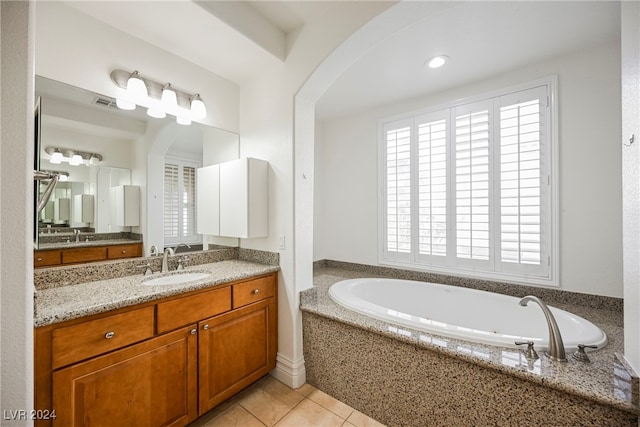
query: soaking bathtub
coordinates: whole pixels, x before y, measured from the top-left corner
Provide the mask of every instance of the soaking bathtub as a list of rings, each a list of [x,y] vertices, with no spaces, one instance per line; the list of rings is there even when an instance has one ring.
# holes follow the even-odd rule
[[[533,341],[537,351],[549,350],[549,333],[546,319],[540,306],[531,302],[526,306],[519,306],[520,298],[483,291],[433,283],[381,278],[359,278],[340,281],[330,287],[329,294],[334,301],[343,307],[374,318],[433,334],[501,347],[517,348],[515,341]],[[566,351],[575,351],[579,344],[594,345],[600,348],[607,344],[606,334],[598,327],[584,318],[554,307],[549,307],[560,329]]]

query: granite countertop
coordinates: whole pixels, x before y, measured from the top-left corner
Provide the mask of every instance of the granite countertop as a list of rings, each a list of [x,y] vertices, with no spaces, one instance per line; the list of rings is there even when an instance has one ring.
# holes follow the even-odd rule
[[[387,336],[421,347],[488,368],[492,369],[603,404],[612,406],[636,414],[638,413],[637,395],[634,400],[634,387],[637,393],[638,379],[632,377],[617,356],[623,352],[623,313],[606,309],[598,309],[565,303],[549,303],[551,305],[584,317],[604,330],[608,338],[608,343],[604,348],[588,353],[592,363],[579,362],[568,355],[569,362],[553,362],[544,354],[534,362],[529,362],[518,349],[489,346],[431,334],[371,318],[347,309],[334,302],[328,295],[328,290],[331,285],[341,280],[360,277],[375,277],[371,274],[346,269],[323,267],[314,270],[314,288],[302,292],[300,306],[301,310],[312,313]]]
[[[261,264],[242,260],[226,260],[212,263],[196,265],[185,268],[184,272],[203,272],[211,274],[207,278],[175,285],[150,286],[141,284],[146,280],[179,273],[175,272],[167,273],[157,273],[147,276],[141,274],[71,285],[36,289],[34,301],[34,327],[40,327],[73,319],[91,315],[196,290],[208,288],[217,285],[278,271],[278,266]]]
[[[81,237],[81,241],[75,243],[73,235],[70,235],[72,241],[68,242],[64,241],[51,243],[39,243],[38,248],[39,250],[56,249],[63,249],[87,247],[105,246],[109,246],[123,244],[128,244],[143,243],[139,240],[133,239],[111,239],[83,241]]]

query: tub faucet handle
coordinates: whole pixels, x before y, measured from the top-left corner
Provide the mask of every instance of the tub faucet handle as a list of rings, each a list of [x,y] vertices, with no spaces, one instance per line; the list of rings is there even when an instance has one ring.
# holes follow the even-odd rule
[[[528,349],[524,351],[525,355],[528,359],[538,359],[539,357],[537,353],[534,348],[534,342],[532,341],[516,341],[515,344],[518,345],[522,345],[526,344]]]
[[[585,348],[590,348],[594,349],[598,348],[598,347],[594,345],[590,345],[578,344],[578,349],[577,351],[573,353],[572,357],[577,360],[583,362],[590,363],[590,360],[588,356],[585,351]]]

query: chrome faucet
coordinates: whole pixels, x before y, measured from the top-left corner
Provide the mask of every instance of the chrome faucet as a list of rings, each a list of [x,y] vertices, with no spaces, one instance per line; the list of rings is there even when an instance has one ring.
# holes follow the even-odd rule
[[[190,248],[192,247],[188,244],[180,243],[173,248],[169,247],[165,248],[163,256],[162,266],[161,269],[161,273],[167,272],[169,271],[168,262],[168,257],[169,255],[173,256],[178,247],[184,246]]]
[[[532,301],[536,303],[541,307],[546,319],[549,331],[549,351],[547,353],[551,360],[565,362],[567,361],[563,342],[559,328],[553,315],[548,307],[540,298],[530,295],[522,298],[519,302],[519,306],[527,306],[528,302]]]
[[[74,228],[75,241],[77,244],[80,240],[80,230],[76,228],[75,230]]]

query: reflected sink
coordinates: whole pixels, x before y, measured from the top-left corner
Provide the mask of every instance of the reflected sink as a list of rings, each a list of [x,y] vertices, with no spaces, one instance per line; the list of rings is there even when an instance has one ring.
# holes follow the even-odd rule
[[[144,280],[141,284],[148,286],[153,286],[172,285],[185,283],[198,280],[204,279],[210,276],[210,273],[196,272],[186,272],[182,273],[178,273],[150,279]]]

